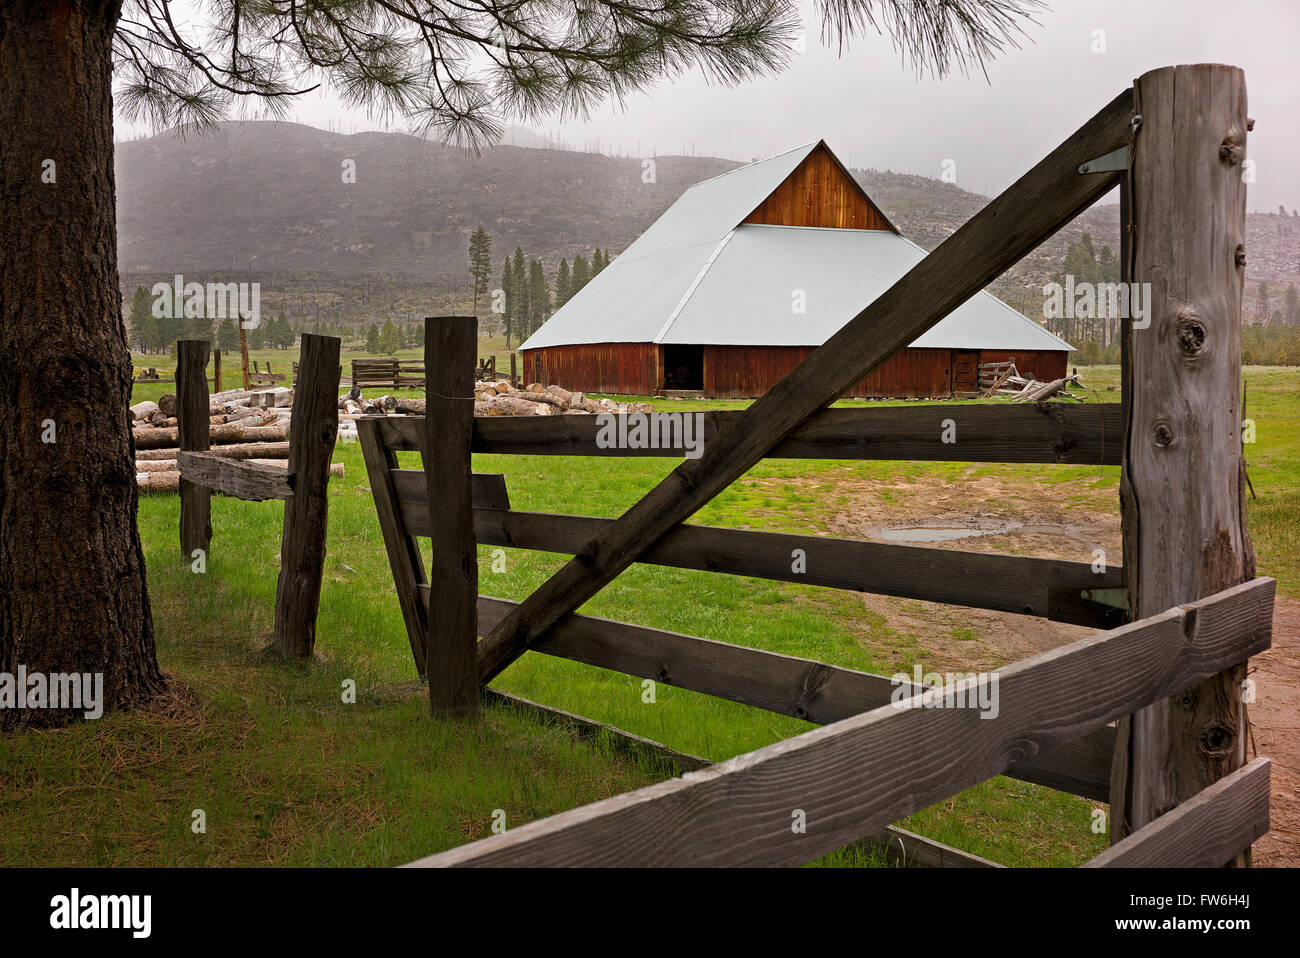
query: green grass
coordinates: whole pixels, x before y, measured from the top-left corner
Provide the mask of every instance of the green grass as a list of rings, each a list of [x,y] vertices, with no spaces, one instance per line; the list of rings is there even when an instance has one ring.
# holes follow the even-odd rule
[[[396,864],[488,834],[494,809],[504,809],[509,827],[667,777],[669,771],[503,708],[490,708],[480,723],[435,722],[425,715],[359,448],[340,443],[333,459],[345,463],[346,477],[332,482],[328,546],[315,661],[302,669],[275,663],[262,654],[272,625],[282,505],[213,498],[213,546],[206,575],[194,575],[178,556],[176,496],[143,496],[140,512],[161,661],[180,689],[161,711],[114,716],[66,730],[0,738],[6,786],[0,797],[0,862],[117,865],[238,864]],[[925,636],[899,635],[851,593],[638,564],[585,605],[583,612],[885,674],[909,668],[925,650]],[[529,652],[492,684],[714,760],[726,759],[812,728],[804,722],[660,684],[650,705],[638,679]],[[732,527],[823,533],[845,498],[835,490],[844,480],[955,484],[983,476],[1031,477],[1047,487],[1117,489],[1118,469],[1101,467],[766,460],[700,511],[692,521]],[[1093,802],[999,777],[908,818],[903,827],[1011,865],[1075,865],[1106,846],[1090,829]],[[1246,448],[1259,501],[1248,504],[1261,573],[1277,576],[1282,593],[1294,595],[1300,582],[1294,551],[1300,502],[1300,371],[1251,368],[1247,373],[1258,442]],[[513,506],[526,510],[617,517],[670,470],[670,460],[475,456],[475,471],[505,473]],[[505,572],[493,572],[493,548],[480,547],[480,590],[520,600],[563,564],[563,556],[505,549]],[[1083,369],[1096,401],[1116,400],[1117,368]],[[824,858],[823,865],[879,865],[879,856],[851,849]],[[674,402],[672,410],[738,407],[744,403]],[[189,826],[196,807],[207,812],[207,834],[195,835]],[[357,704],[340,701],[347,679],[357,682]],[[142,386],[135,397],[167,391],[170,387]],[[973,639],[969,629],[952,628],[950,639]]]

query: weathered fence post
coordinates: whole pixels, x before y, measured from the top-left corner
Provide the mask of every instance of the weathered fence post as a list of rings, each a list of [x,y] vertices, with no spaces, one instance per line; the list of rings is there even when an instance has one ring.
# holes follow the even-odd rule
[[[251,384],[248,367],[248,358],[247,335],[245,321],[241,316],[238,322],[240,341],[241,364],[242,380],[242,388],[246,390],[250,389]]]
[[[277,584],[274,647],[283,657],[298,659],[309,657],[313,652],[325,552],[328,511],[328,471],[338,429],[338,400],[340,339],[303,333],[301,345],[300,374],[295,389],[291,420],[288,472],[293,495],[286,500],[279,576]]]
[[[1125,208],[1124,279],[1140,290],[1150,283],[1145,317],[1125,321],[1123,387],[1127,410],[1121,483],[1125,577],[1132,617],[1143,618],[1254,578],[1254,556],[1245,521],[1240,410],[1240,328],[1244,257],[1246,187],[1242,181],[1247,127],[1245,80],[1240,68],[1201,64],[1152,70],[1135,81],[1135,113],[1141,118],[1134,142]],[[1245,664],[1129,716],[1121,725],[1111,786],[1112,841],[1147,824],[1245,762],[1247,719],[1242,697]]]
[[[519,382],[518,383],[516,356],[515,352],[510,352],[510,382],[512,386],[518,388]]]
[[[426,408],[424,460],[433,543],[429,579],[428,633],[425,644],[426,672],[433,714],[474,715],[478,704],[477,623],[478,568],[471,495],[474,372],[477,344],[477,321],[476,317],[431,317],[425,324]]]
[[[221,360],[221,352],[219,348],[212,351],[213,367],[213,393],[219,393],[222,391]]]
[[[207,341],[181,340],[177,342],[177,370],[176,374],[177,402],[178,446],[181,451],[207,451],[209,447],[209,395],[206,371],[210,345]],[[211,491],[182,478],[180,482],[180,542],[182,557],[187,561],[195,560],[194,550],[202,550],[205,565],[211,537],[210,507]]]

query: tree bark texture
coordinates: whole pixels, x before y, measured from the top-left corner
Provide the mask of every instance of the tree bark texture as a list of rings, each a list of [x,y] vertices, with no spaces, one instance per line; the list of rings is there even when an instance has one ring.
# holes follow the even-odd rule
[[[0,671],[102,672],[105,708],[129,707],[156,694],[166,685],[157,664],[143,553],[136,523],[137,494],[130,424],[131,363],[117,275],[110,46],[121,4],[88,0],[27,0],[0,5],[0,104],[5,121],[0,143],[0,324],[0,514]],[[50,724],[80,716],[80,712],[14,711],[0,713],[0,724]]]

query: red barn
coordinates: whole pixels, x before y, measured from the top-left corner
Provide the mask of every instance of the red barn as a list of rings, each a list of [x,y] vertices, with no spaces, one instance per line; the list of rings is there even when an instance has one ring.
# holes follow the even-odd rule
[[[520,346],[525,379],[588,392],[651,395],[661,390],[696,391],[707,397],[745,398],[761,395],[924,257],[925,251],[901,235],[822,141],[732,171],[691,187],[643,234]],[[1048,380],[1064,376],[1070,345],[991,295],[982,291],[858,384],[848,394],[863,397],[947,397],[977,390],[979,364],[1013,359],[1022,375]]]

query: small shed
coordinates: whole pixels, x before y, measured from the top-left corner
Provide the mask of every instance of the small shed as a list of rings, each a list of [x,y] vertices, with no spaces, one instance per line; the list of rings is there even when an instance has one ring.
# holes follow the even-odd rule
[[[901,235],[822,140],[734,170],[691,187],[645,232],[521,345],[524,378],[590,392],[646,395],[672,390],[709,397],[742,398],[760,396],[923,258],[926,251]],[[1021,374],[1047,381],[1065,375],[1070,345],[987,292],[979,293],[852,388],[850,397],[947,397],[976,391],[981,363],[1014,361]]]

